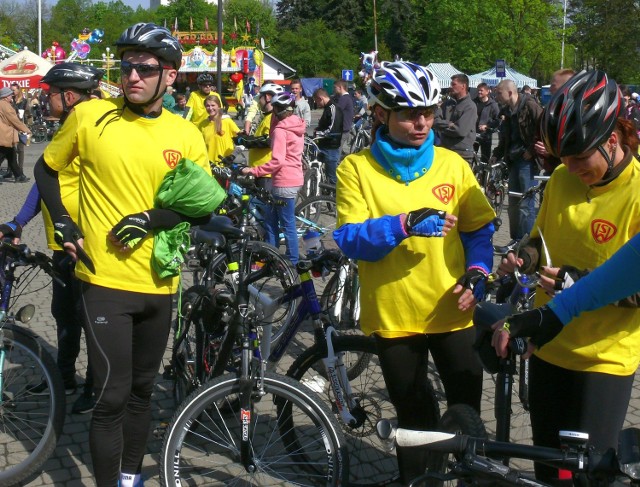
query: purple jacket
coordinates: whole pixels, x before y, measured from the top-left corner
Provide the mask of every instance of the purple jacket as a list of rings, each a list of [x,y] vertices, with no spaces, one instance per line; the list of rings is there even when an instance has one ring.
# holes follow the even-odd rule
[[[273,126],[270,134],[272,151],[272,157],[269,162],[251,169],[251,173],[257,177],[272,174],[274,187],[291,187],[302,186],[303,182],[302,157],[306,127],[304,120],[294,114],[282,120],[278,120]]]

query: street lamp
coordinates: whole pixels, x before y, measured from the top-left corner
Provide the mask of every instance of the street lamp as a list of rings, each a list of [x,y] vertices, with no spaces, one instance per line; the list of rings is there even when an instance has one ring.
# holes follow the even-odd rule
[[[110,47],[106,47],[106,54],[102,52],[103,65],[106,69],[107,80],[107,84],[110,84],[110,69],[113,63],[113,59],[114,57],[113,53],[110,52]]]

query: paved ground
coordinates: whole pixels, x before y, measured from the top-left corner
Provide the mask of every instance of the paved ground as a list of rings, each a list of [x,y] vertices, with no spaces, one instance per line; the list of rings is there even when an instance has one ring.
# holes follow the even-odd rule
[[[63,434],[52,458],[44,465],[43,472],[25,484],[30,487],[43,486],[64,486],[68,487],[93,486],[88,446],[88,431],[90,415],[74,415],[68,414]],[[55,354],[56,335],[53,320],[49,314],[50,286],[25,298],[24,302],[31,302],[37,306],[37,313],[29,326],[46,341],[52,353]],[[13,217],[26,197],[31,184],[17,184],[9,182],[0,185],[0,222]],[[171,384],[161,377],[162,368],[159,372],[153,398],[153,425],[169,420],[173,412],[173,401],[171,395]],[[146,485],[150,487],[159,485],[158,474],[158,455],[161,445],[160,441],[150,434],[148,442],[148,452],[145,457],[143,474],[148,480]],[[25,229],[23,240],[36,250],[46,250],[43,229],[39,217]],[[492,415],[491,402],[494,394],[492,381],[487,378],[483,406],[483,418],[491,428]],[[628,415],[628,424],[640,425],[640,392],[636,385]],[[33,145],[26,150],[25,173],[32,178],[34,162],[44,148],[43,145]],[[506,243],[508,239],[505,214],[505,224],[496,237],[496,242]],[[84,347],[80,357],[79,374],[83,374],[86,363]],[[71,396],[67,405],[68,411],[77,396]],[[164,363],[168,363],[170,351],[166,351]],[[526,423],[526,417],[522,421]]]

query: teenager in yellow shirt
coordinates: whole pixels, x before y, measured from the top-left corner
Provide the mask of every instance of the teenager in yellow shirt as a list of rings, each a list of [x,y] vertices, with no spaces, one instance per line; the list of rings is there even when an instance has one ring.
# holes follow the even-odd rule
[[[203,135],[208,152],[210,162],[219,163],[220,159],[233,153],[235,147],[233,138],[240,130],[230,117],[224,115],[219,98],[215,96],[211,95],[205,99],[204,104],[205,109],[208,114],[208,118],[201,123],[199,127]]]

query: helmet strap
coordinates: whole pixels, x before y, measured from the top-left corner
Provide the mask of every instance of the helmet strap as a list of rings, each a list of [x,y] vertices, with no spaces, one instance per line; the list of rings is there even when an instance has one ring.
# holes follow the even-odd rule
[[[162,111],[162,107],[157,111],[146,113],[144,111],[145,108],[153,104],[164,96],[164,93],[160,94],[161,79],[163,74],[162,71],[159,77],[154,94],[150,100],[146,102],[142,103],[133,103],[127,98],[126,94],[123,89],[123,95],[125,99],[126,105],[132,111],[137,114],[143,116],[152,118],[156,117],[160,115]]]
[[[617,150],[617,144],[612,144],[612,151],[611,155],[608,154],[603,145],[599,146],[598,150],[604,158],[607,163],[607,169],[605,173],[602,178],[603,181],[609,178],[613,170],[616,152]]]

